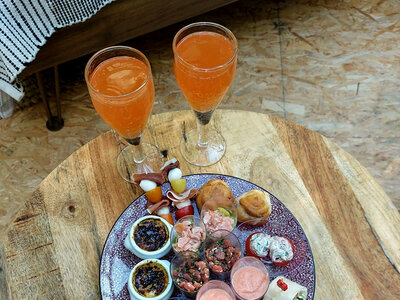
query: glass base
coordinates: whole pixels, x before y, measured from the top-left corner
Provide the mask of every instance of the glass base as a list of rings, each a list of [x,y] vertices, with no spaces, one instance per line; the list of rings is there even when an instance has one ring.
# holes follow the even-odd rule
[[[143,149],[143,153],[146,155],[144,160],[140,162],[136,162],[134,158],[135,156],[135,147],[131,145],[126,146],[120,153],[117,159],[117,168],[120,175],[123,179],[131,183],[134,183],[133,175],[137,173],[148,173],[159,172],[163,164],[162,156],[158,148],[152,144],[146,143],[140,143]]]
[[[180,145],[180,151],[185,160],[194,165],[199,166],[209,166],[214,164],[218,162],[223,156],[225,152],[226,148],[226,144],[224,139],[221,134],[214,130],[215,129],[210,128],[207,132],[205,140],[209,141],[205,144],[199,145],[198,142],[198,134],[197,130],[192,130],[186,133],[185,138],[182,139]]]

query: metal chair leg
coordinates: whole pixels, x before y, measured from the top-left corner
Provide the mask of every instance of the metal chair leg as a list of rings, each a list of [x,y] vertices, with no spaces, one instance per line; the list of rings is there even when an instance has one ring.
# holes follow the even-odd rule
[[[61,108],[60,93],[59,78],[58,65],[54,66],[55,85],[56,93],[56,99],[57,115],[58,121],[63,127],[63,120],[61,117]]]
[[[46,113],[48,119],[46,123],[47,128],[51,131],[56,131],[60,130],[63,126],[64,122],[61,116],[61,109],[60,94],[59,81],[58,64],[54,68],[55,85],[56,95],[57,116],[53,116],[51,112],[50,106],[47,100],[43,83],[40,72],[36,72],[36,77],[38,84],[41,96],[44,106]]]

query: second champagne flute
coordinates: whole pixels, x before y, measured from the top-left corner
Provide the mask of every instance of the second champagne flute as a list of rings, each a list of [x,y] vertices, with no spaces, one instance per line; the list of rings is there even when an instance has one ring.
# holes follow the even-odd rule
[[[174,59],[173,63],[175,76],[182,92],[195,114],[197,122],[197,129],[185,133],[180,145],[180,150],[183,156],[189,163],[199,166],[209,166],[219,161],[225,153],[225,139],[214,129],[208,128],[212,115],[214,111],[225,95],[233,79],[236,67],[238,50],[236,38],[230,30],[216,23],[204,22],[191,24],[181,29],[175,36],[173,42]]]

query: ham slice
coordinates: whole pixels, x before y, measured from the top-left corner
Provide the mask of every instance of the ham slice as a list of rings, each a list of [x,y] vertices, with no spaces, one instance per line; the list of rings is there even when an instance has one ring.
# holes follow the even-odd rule
[[[168,199],[164,198],[161,201],[155,204],[151,205],[147,207],[147,212],[154,215],[158,215],[160,217],[164,219],[173,226],[174,222],[172,214],[171,215],[169,206],[170,202]],[[148,201],[148,205],[150,204]]]
[[[147,210],[149,214],[153,214],[157,212],[160,208],[167,207],[169,206],[170,202],[169,200],[165,199],[164,199],[159,202],[148,207],[147,206]]]
[[[171,200],[173,205],[175,205],[175,203],[180,203],[193,198],[198,195],[199,190],[194,188],[192,189],[187,190],[183,193],[179,194],[176,193],[172,190],[167,191],[166,196],[169,200]]]
[[[138,184],[140,184],[140,181],[145,180],[149,180],[161,185],[166,181],[161,173],[143,173],[141,174],[134,174],[134,182]]]
[[[180,166],[180,164],[178,160],[174,158],[172,159],[167,161],[160,170],[163,177],[164,177],[165,181],[168,181],[168,175],[169,171],[175,168],[179,168]]]

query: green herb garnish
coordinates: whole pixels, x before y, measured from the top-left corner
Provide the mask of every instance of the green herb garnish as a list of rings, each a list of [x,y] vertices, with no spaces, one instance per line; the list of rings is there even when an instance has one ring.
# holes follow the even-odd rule
[[[224,239],[222,239],[216,242],[216,247],[218,247],[222,245],[223,245],[224,241]]]

